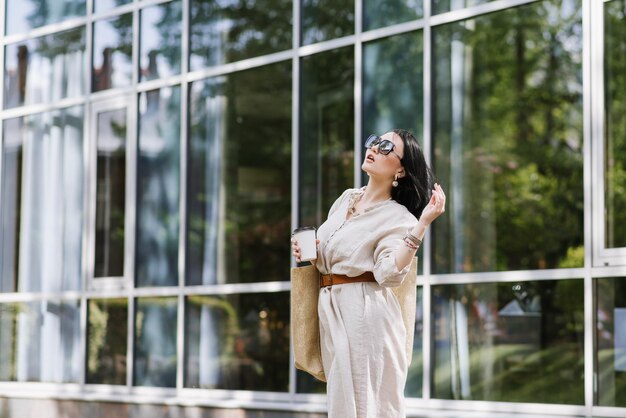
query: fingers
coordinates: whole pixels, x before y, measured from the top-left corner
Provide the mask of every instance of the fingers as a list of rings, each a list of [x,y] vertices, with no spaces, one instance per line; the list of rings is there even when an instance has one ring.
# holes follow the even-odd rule
[[[302,262],[301,261],[301,250],[298,244],[297,240],[294,239],[296,238],[292,238],[291,243],[292,241],[292,254],[295,258],[298,263]]]

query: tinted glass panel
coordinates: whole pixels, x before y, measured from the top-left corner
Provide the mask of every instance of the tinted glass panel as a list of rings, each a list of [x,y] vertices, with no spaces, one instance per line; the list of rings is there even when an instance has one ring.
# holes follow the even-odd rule
[[[413,352],[412,360],[408,370],[407,382],[405,388],[405,395],[408,397],[422,397],[423,381],[423,322],[424,318],[423,305],[423,288],[419,285],[417,288],[416,301],[416,319],[414,331]]]
[[[433,0],[432,7],[433,14],[441,13],[443,12],[460,9],[487,3],[495,0]]]
[[[187,220],[187,285],[205,284],[289,280],[289,246],[291,201],[291,63],[286,62],[193,83],[190,94],[190,121]]]
[[[3,132],[7,154],[2,158],[8,165],[2,168],[5,174],[12,174],[16,177],[4,179],[2,207],[8,211],[1,216],[6,220],[20,223],[2,225],[2,257],[8,264],[1,267],[3,274],[2,284],[6,291],[37,292],[50,292],[66,290],[79,290],[81,286],[84,170],[83,165],[83,107],[73,107],[65,110],[43,113],[5,121]],[[20,274],[16,284],[16,264],[18,262]]]
[[[84,93],[85,59],[85,28],[79,28],[5,46],[4,103],[4,108],[12,108],[18,106],[53,102],[61,99],[80,96]]]
[[[450,197],[446,215],[434,225],[434,268],[437,273],[570,267],[581,267],[583,263],[583,196],[581,48],[582,44],[581,7],[577,0],[538,2],[469,20],[434,28],[433,72],[434,90],[434,166],[436,175]]]
[[[45,301],[0,304],[0,381],[75,383],[79,382],[80,364],[80,314],[79,301],[66,301],[44,300]]]
[[[301,40],[303,45],[324,41],[354,34],[354,28],[355,10],[354,0],[302,0],[302,12],[301,19],[302,31]]]
[[[300,177],[299,192],[300,226],[319,226],[326,218],[329,208],[344,190],[354,185],[354,58],[352,46],[302,58],[301,68],[300,139],[299,153]]]
[[[133,3],[133,0],[93,0],[94,4],[94,12],[99,13],[104,12],[129,3]]]
[[[596,328],[595,332],[596,338],[596,358],[598,382],[595,394],[595,404],[605,406],[626,407],[626,278],[602,278],[594,280],[596,291]]]
[[[150,80],[174,75],[179,73],[181,68],[182,10],[181,0],[146,8],[141,11],[140,60],[140,80]]]
[[[86,382],[97,384],[126,385],[127,353],[128,311],[128,299],[99,299],[89,301],[88,310],[87,351],[87,361]]]
[[[176,387],[176,383],[177,347],[176,341],[177,331],[177,298],[173,297],[143,298],[137,299],[135,323],[134,386]]]
[[[191,16],[190,41],[190,69],[194,70],[289,49],[292,47],[292,1],[280,0],[217,1],[197,0],[190,0]]]
[[[364,30],[368,30],[417,19],[423,16],[423,0],[363,0],[364,16]]]
[[[6,0],[6,34],[24,33],[36,28],[49,24],[59,22],[75,16],[84,16],[86,8],[86,0],[66,0],[62,1],[56,0]]]
[[[125,204],[126,178],[126,108],[98,113],[97,121],[97,156],[96,231],[95,262],[94,277],[105,277],[122,276],[124,271]]]
[[[572,404],[582,405],[584,401],[584,323],[583,280],[548,280],[531,282],[489,283],[433,286],[434,366],[433,392],[435,398],[517,402]]]
[[[137,167],[137,211],[136,252],[136,286],[178,285],[178,270],[180,162],[180,87],[149,91],[140,95],[139,102],[140,115],[139,124],[139,151]]]
[[[380,135],[394,128],[400,128],[409,130],[421,141],[423,129],[423,60],[422,31],[388,38],[378,41],[365,44],[363,52],[363,134],[364,138],[373,133]],[[367,184],[367,174],[363,172],[363,184]]]
[[[605,203],[606,207],[605,246],[610,248],[621,247],[626,247],[626,162],[624,158],[626,154],[626,119],[624,115],[626,111],[626,56],[623,52],[626,48],[626,0],[606,2],[604,19],[605,29],[605,49],[604,53],[605,65],[605,119],[606,123],[605,136]]]
[[[92,91],[99,91],[111,88],[122,87],[130,85],[132,81],[133,70],[132,63],[132,13],[128,13],[109,20],[98,21],[94,24],[93,35]]]
[[[289,294],[285,292],[280,293],[248,294],[220,296],[191,296],[187,298],[185,334],[187,351],[185,357],[185,387],[220,389],[231,389],[288,392],[289,374]]]
[[[23,155],[22,131],[23,118],[4,120],[3,125],[2,160],[1,165],[0,182],[0,292],[11,292],[17,290],[19,255],[19,231],[21,207],[21,194]]]

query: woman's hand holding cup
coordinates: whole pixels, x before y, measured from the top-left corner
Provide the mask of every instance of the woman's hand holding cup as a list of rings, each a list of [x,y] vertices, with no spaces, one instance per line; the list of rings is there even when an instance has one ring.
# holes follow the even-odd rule
[[[308,228],[298,228],[294,233],[291,240],[292,244],[292,253],[298,263],[305,261],[309,261],[314,262],[317,257],[317,247],[320,241],[315,237],[315,228]],[[304,240],[299,244],[298,239]]]

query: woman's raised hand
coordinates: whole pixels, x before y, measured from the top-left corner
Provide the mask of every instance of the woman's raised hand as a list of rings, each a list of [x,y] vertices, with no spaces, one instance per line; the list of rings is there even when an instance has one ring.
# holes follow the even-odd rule
[[[432,193],[430,201],[424,209],[420,217],[420,221],[427,225],[431,223],[438,217],[445,212],[445,205],[446,197],[444,192],[441,186],[437,183],[435,183]]]

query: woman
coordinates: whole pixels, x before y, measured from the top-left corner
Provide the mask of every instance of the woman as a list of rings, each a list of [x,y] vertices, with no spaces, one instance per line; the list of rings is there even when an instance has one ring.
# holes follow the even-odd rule
[[[322,275],[332,274],[332,282],[328,276],[320,290],[318,307],[323,368],[328,381],[327,390],[329,418],[405,418],[404,391],[408,367],[405,352],[406,334],[398,301],[389,288],[399,285],[407,273],[427,227],[445,211],[445,195],[439,184],[433,184],[433,177],[415,137],[408,131],[397,129],[380,136],[371,135],[366,142],[367,153],[361,168],[370,176],[367,186],[360,189],[348,189],[332,204],[326,221],[318,228],[318,258],[314,262]],[[296,260],[300,263],[300,248],[294,239],[291,247]]]

